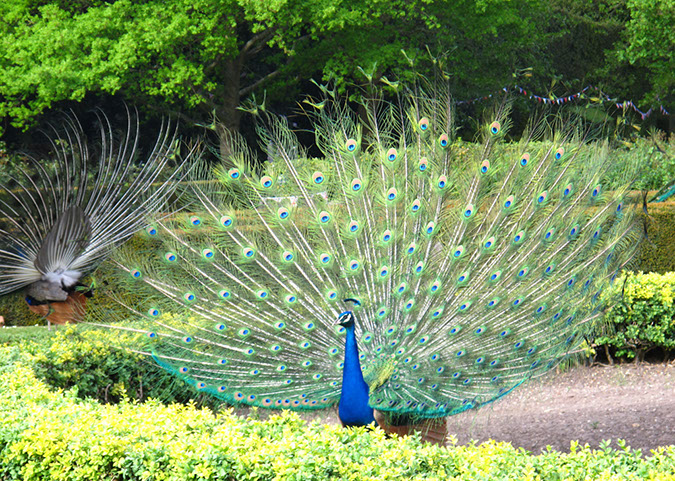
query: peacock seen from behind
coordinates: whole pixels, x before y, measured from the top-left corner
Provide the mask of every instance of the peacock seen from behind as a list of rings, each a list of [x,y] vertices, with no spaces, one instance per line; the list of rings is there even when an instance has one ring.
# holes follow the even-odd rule
[[[149,216],[155,217],[175,187],[175,178],[182,162],[176,162],[175,132],[166,125],[162,126],[153,149],[141,158],[138,149],[138,122],[127,112],[128,125],[119,142],[114,131],[106,116],[98,113],[99,146],[92,147],[87,141],[82,126],[74,116],[65,116],[62,127],[54,127],[46,135],[53,158],[46,159],[25,155],[25,162],[13,173],[4,175],[0,187],[0,296],[23,288],[30,308],[57,323],[79,320],[85,299],[81,282],[111,251],[147,224]]]
[[[146,228],[151,248],[141,253],[123,249],[116,258],[119,286],[127,286],[127,294],[113,293],[124,308],[118,318],[134,321],[117,326],[142,333],[145,353],[198,389],[231,403],[297,410],[321,409],[338,404],[341,423],[350,426],[377,423],[388,426],[414,424],[442,418],[495,401],[528,379],[550,370],[578,347],[606,305],[601,293],[635,252],[641,233],[627,199],[629,184],[636,171],[636,165],[615,166],[604,144],[586,145],[578,130],[568,125],[551,131],[544,122],[535,123],[518,144],[505,144],[508,107],[501,105],[482,129],[480,149],[453,140],[452,101],[448,95],[399,90],[396,102],[365,101],[357,114],[335,99],[331,90],[310,115],[320,158],[310,158],[284,121],[270,116],[259,133],[267,161],[256,171],[254,152],[234,138],[235,152],[216,170],[198,169],[191,187],[195,202],[191,212]],[[625,184],[608,189],[602,181],[614,167],[625,172]],[[108,311],[96,315],[100,323]]]

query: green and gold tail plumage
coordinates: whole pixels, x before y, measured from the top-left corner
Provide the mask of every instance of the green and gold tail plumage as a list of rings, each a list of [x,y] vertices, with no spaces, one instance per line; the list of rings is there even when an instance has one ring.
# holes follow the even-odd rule
[[[192,213],[148,227],[148,250],[126,250],[118,256],[119,283],[128,286],[130,294],[117,297],[138,323],[131,328],[147,331],[147,350],[164,366],[205,391],[232,403],[295,409],[316,409],[335,404],[340,396],[344,350],[344,328],[333,326],[340,313],[351,308],[355,313],[361,365],[371,389],[370,404],[375,409],[424,418],[446,416],[496,400],[527,379],[547,371],[577,348],[604,308],[601,292],[631,257],[642,233],[627,202],[627,189],[637,166],[615,165],[603,144],[581,146],[585,139],[571,126],[552,129],[539,122],[516,144],[506,144],[507,109],[500,106],[482,130],[482,148],[466,151],[466,144],[454,144],[450,97],[419,92],[402,94],[398,103],[365,102],[359,116],[329,97],[312,117],[321,159],[309,158],[286,123],[272,117],[260,137],[267,160],[259,173],[251,166],[252,152],[239,148],[214,175],[204,167],[191,184],[195,202]],[[625,171],[625,185],[609,189],[603,182],[610,170]],[[361,306],[344,305],[343,298],[358,299]]]

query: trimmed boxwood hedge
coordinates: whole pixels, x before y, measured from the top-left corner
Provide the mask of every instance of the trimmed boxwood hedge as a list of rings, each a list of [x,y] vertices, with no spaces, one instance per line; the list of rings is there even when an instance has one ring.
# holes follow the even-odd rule
[[[153,401],[142,404],[126,402],[114,405],[79,399],[73,391],[53,391],[37,378],[16,346],[0,348],[0,479],[33,481],[152,480],[182,481],[187,480],[392,480],[411,479],[444,480],[508,479],[545,480],[675,480],[675,447],[662,447],[646,456],[621,444],[617,451],[605,443],[597,450],[572,444],[570,453],[560,453],[553,450],[534,456],[507,443],[488,442],[480,445],[440,447],[421,443],[417,438],[388,437],[379,429],[347,429],[302,421],[294,414],[275,415],[266,420],[242,419],[229,412],[215,416],[210,410],[175,404],[167,406]]]
[[[635,262],[632,267],[635,271],[664,273],[675,271],[675,255],[673,250],[675,235],[675,197],[663,203],[651,203],[647,204],[648,210],[647,237],[642,243]]]

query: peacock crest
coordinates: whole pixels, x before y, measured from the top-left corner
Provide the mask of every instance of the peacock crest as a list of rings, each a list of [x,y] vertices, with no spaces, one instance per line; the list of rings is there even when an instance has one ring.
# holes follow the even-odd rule
[[[629,205],[628,187],[638,166],[614,165],[606,144],[588,141],[576,125],[533,124],[518,144],[504,142],[509,126],[507,103],[495,108],[481,132],[480,147],[467,153],[466,145],[454,142],[452,101],[447,93],[399,90],[395,101],[367,100],[354,112],[329,94],[310,115],[320,158],[309,156],[283,118],[261,117],[260,142],[266,162],[257,166],[255,151],[236,141],[237,150],[216,170],[202,164],[193,170],[189,189],[193,202],[188,211],[154,224],[146,230],[145,249],[123,249],[116,258],[117,286],[126,286],[127,294],[114,293],[124,306],[117,317],[134,320],[123,327],[144,333],[144,349],[162,365],[198,388],[231,403],[294,409],[319,409],[339,403],[348,383],[365,384],[368,408],[418,419],[444,417],[494,401],[528,379],[548,371],[577,348],[604,310],[600,294],[633,255],[641,234]],[[608,174],[617,168],[625,172],[623,185],[607,185]],[[358,366],[363,374],[346,376],[347,364]],[[354,335],[356,350],[351,354],[349,336]],[[335,324],[347,312],[351,322]],[[110,318],[108,310],[95,316]]]

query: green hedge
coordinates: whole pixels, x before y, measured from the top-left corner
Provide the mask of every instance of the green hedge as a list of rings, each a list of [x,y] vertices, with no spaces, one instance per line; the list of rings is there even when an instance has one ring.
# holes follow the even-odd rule
[[[89,481],[94,480],[330,480],[334,479],[375,480],[425,479],[429,480],[572,479],[675,480],[675,447],[659,448],[647,456],[624,446],[615,451],[605,443],[598,451],[573,444],[570,454],[551,451],[535,456],[505,443],[489,442],[481,445],[453,446],[447,449],[421,443],[417,438],[387,438],[381,430],[350,429],[305,422],[293,414],[273,416],[266,420],[241,419],[230,413],[215,415],[209,410],[180,405],[167,406],[154,402],[138,405],[126,402],[116,405],[102,405],[94,401],[78,399],[73,392],[54,392],[36,378],[32,370],[17,361],[17,347],[0,348],[0,479]]]
[[[60,327],[57,332],[49,336],[32,339],[23,339],[17,344],[22,353],[25,364],[31,367],[35,375],[53,388],[66,390],[74,388],[77,396],[83,399],[90,398],[106,403],[116,403],[123,400],[144,401],[150,398],[155,398],[165,402],[194,403],[217,410],[222,403],[202,393],[162,369],[146,356],[134,353],[120,347],[124,342],[124,337],[120,333],[89,329],[84,325],[76,326]],[[21,328],[7,329],[16,332]]]
[[[662,275],[655,273],[644,274],[627,272],[617,279],[608,295],[618,297],[605,316],[602,332],[595,337],[595,344],[604,348],[610,363],[613,356],[630,359],[635,358],[640,362],[650,350],[659,349],[667,355],[675,349],[675,305],[673,301],[675,294],[675,271]]]
[[[647,225],[648,238],[643,240],[635,262],[633,264],[633,271],[667,273],[675,270],[675,256],[673,252],[673,239],[675,239],[675,198],[671,198],[669,201],[661,203],[652,203],[648,204],[649,219]]]
[[[646,138],[639,137],[628,147],[615,148],[611,152],[613,163],[620,165],[624,164],[629,156],[639,158],[642,169],[639,177],[633,186],[634,190],[657,190],[669,184],[675,177],[675,135],[671,135],[668,139],[663,135]],[[621,181],[610,176],[609,183]],[[613,173],[619,177],[620,170]]]

